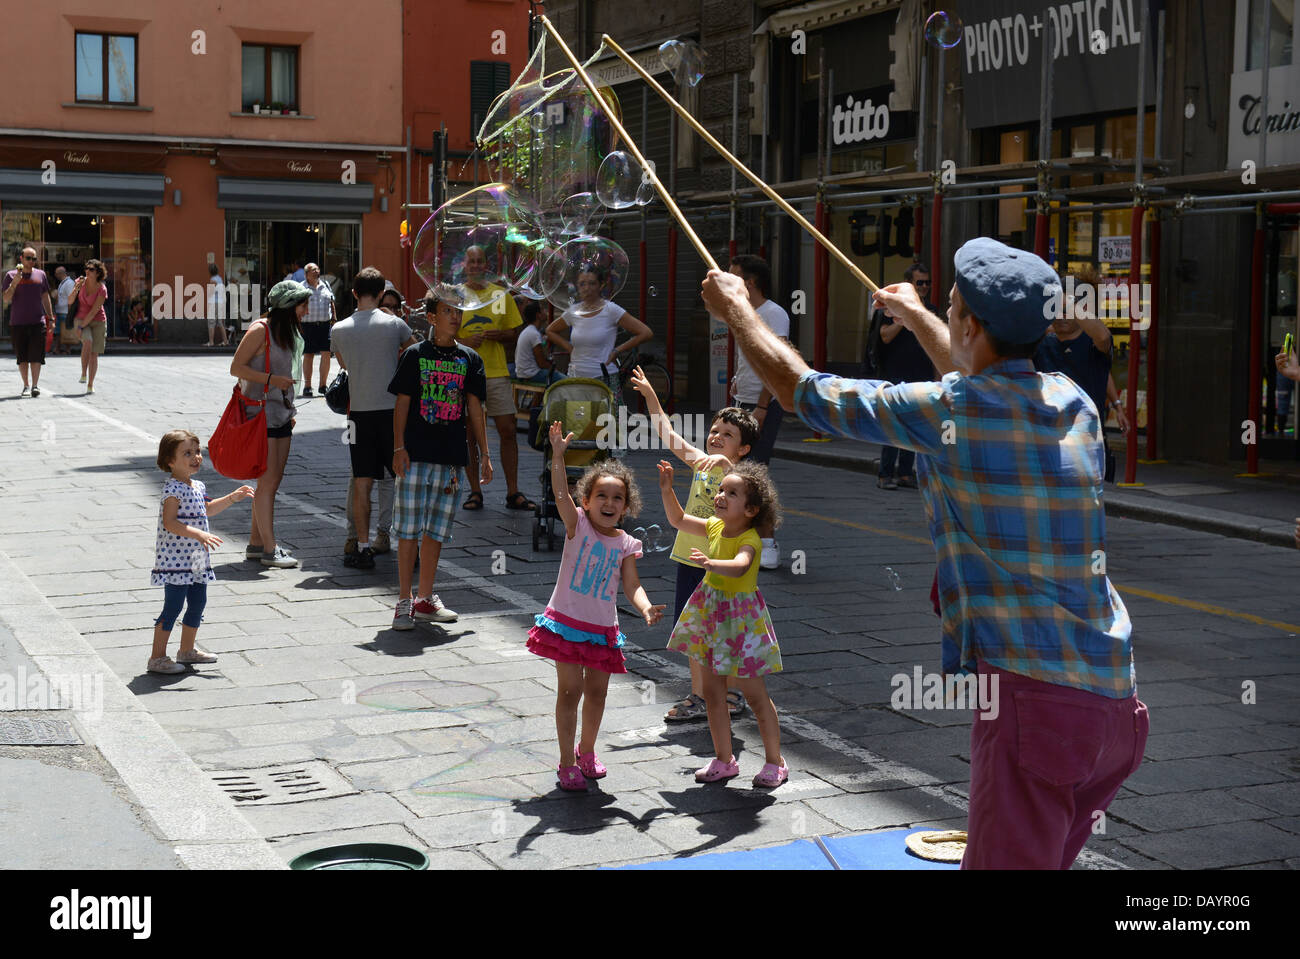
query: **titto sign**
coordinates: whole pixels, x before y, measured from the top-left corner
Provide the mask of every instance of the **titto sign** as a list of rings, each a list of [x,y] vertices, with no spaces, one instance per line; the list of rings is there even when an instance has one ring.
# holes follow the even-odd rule
[[[832,142],[834,146],[870,141],[887,137],[890,130],[890,113],[887,94],[878,101],[849,94],[841,104],[835,105],[831,119]]]

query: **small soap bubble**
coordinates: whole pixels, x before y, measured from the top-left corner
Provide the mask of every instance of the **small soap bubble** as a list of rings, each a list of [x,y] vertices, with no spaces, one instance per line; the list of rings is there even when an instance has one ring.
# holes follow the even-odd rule
[[[628,257],[620,245],[609,239],[593,236],[578,236],[566,242],[542,264],[539,277],[541,290],[557,309],[564,310],[576,303],[585,303],[592,313],[599,308],[602,300],[612,300],[624,286],[629,270]],[[579,279],[582,274],[593,274],[600,285],[584,297],[579,290]]]
[[[653,285],[650,285],[647,290],[648,295],[651,297],[657,297],[657,287]]]
[[[592,232],[599,223],[593,221],[600,209],[600,201],[596,193],[582,192],[570,196],[563,200],[560,206],[561,229],[563,234],[576,236]]]
[[[674,39],[661,44],[659,48],[664,65],[673,73],[675,83],[680,86],[687,85],[694,87],[698,85],[703,76],[705,55],[699,45],[692,41],[683,41]]]
[[[647,532],[645,527],[636,527],[632,532],[633,538],[640,540],[644,547],[646,539]]]
[[[657,524],[652,524],[646,528],[646,534],[643,545],[646,552],[663,552],[672,548],[668,537],[664,535],[664,530]]]
[[[957,15],[943,11],[936,11],[927,19],[924,29],[925,40],[935,47],[944,50],[952,49],[961,41],[962,33],[962,24],[960,19]]]
[[[602,204],[612,209],[624,209],[637,204],[640,198],[644,175],[643,167],[634,157],[623,151],[613,151],[604,158],[597,172],[596,187],[596,194]]]
[[[655,200],[657,194],[655,188],[654,183],[650,180],[643,178],[637,190],[635,197],[635,204],[638,206],[647,206]]]
[[[885,567],[884,569],[890,584],[895,591],[901,591],[903,588],[901,578],[897,572],[892,567]]]
[[[537,133],[545,132],[548,126],[548,122],[545,113],[539,110],[530,115],[530,124],[533,131]]]

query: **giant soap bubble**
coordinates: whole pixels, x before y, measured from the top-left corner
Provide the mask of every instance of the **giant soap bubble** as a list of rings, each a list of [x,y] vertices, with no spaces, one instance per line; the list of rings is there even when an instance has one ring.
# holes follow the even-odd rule
[[[927,20],[924,27],[924,36],[929,43],[937,48],[945,50],[953,48],[962,40],[962,24],[960,18],[954,14],[943,11],[936,11]]]
[[[674,40],[665,41],[659,48],[663,64],[673,73],[675,83],[679,86],[688,85],[695,88],[702,79],[705,55],[699,45],[692,41]]]
[[[580,236],[566,242],[542,266],[540,277],[541,288],[547,298],[557,309],[564,310],[584,300],[578,285],[582,274],[594,274],[600,286],[595,301],[588,300],[580,309],[593,312],[601,306],[600,300],[612,300],[625,284],[629,271],[629,260],[624,250],[615,242],[604,237]]]
[[[536,238],[535,213],[526,202],[512,194],[504,184],[492,183],[469,191],[449,201],[434,211],[419,232],[413,248],[414,269],[439,297],[465,310],[484,309],[505,296],[509,289],[529,279],[536,264],[519,256],[519,248]]]
[[[639,162],[631,155],[623,151],[613,151],[604,158],[597,172],[596,183],[596,194],[602,204],[613,209],[622,209],[636,205],[645,179],[645,172]]]

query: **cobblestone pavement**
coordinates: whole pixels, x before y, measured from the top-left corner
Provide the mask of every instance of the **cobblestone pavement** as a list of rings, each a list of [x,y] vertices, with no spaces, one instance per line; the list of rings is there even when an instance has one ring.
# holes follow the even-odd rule
[[[710,755],[707,726],[665,727],[662,713],[688,689],[685,662],[664,649],[668,626],[646,629],[624,605],[630,673],[613,679],[598,750],[611,772],[585,796],[563,794],[555,787],[554,670],[523,648],[525,630],[553,588],[559,554],[531,551],[531,514],[506,511],[500,478],[488,488],[487,510],[459,515],[434,588],[461,619],[444,629],[422,624],[414,634],[390,631],[396,588],[395,557],[380,557],[373,572],[341,566],[347,463],[341,420],[316,399],[302,407],[276,514],[277,535],[303,565],[281,572],[242,562],[250,511],[240,503],[211,521],[224,540],[199,642],[221,660],[176,678],[143,671],[162,591],[148,585],[162,476],[154,464],[158,438],[169,428],[188,427],[207,440],[230,393],[225,356],[107,356],[93,397],[81,396],[74,360],[51,359],[39,399],[20,399],[12,366],[0,376],[0,557],[13,583],[33,588],[45,627],[83,638],[94,653],[65,656],[68,669],[108,670],[105,684],[146,711],[281,859],[340,840],[396,841],[426,849],[435,867],[487,869],[609,865],[785,843],[796,838],[915,826],[963,827],[968,781],[968,711],[891,709],[894,676],[938,671],[938,628],[927,598],[934,563],[918,493],[880,491],[861,473],[788,461],[773,467],[786,507],[781,569],[760,575],[784,654],[785,671],[768,684],[779,711],[791,782],[770,794],[747,785],[761,764],[761,745],[751,716],[734,724],[743,777],[725,786],[697,786],[689,774]],[[1103,868],[1283,867],[1300,864],[1300,714],[1296,551],[1186,529],[1111,518],[1107,562],[1134,620],[1139,693],[1152,710],[1146,762],[1123,788],[1079,865]],[[653,600],[671,604],[674,570],[665,551],[643,559],[640,573]],[[249,839],[233,826],[211,834],[214,811],[189,828],[187,843],[230,851]],[[630,454],[649,504],[638,524],[664,524],[654,491],[653,452]],[[520,472],[524,492],[538,496],[541,455],[525,447]],[[143,758],[118,742],[110,758],[126,783],[146,782],[127,767]],[[206,468],[200,476],[218,496],[235,486]],[[29,648],[46,634],[26,626],[13,632]],[[0,619],[20,615],[4,600]]]

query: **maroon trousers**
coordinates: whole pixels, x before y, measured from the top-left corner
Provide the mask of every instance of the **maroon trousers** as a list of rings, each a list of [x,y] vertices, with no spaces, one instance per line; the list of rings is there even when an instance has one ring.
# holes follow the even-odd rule
[[[1119,700],[1010,673],[979,660],[979,672],[997,678],[996,718],[986,719],[978,712],[973,714],[971,740],[971,783],[967,846],[961,869],[1069,869],[1098,820],[1124,781],[1140,766],[1149,730],[1148,709],[1135,696]]]

